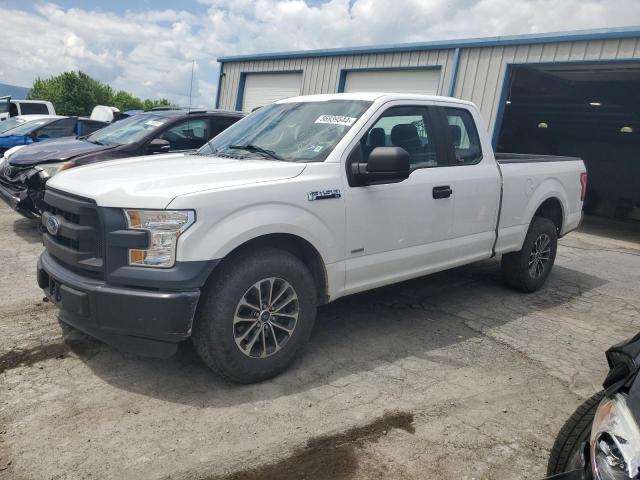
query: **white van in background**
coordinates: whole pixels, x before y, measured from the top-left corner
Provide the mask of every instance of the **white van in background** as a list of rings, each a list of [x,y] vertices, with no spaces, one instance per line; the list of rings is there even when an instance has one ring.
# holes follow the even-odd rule
[[[3,121],[11,117],[22,115],[32,115],[36,114],[41,115],[56,115],[55,109],[52,103],[48,101],[34,100],[11,100],[11,96],[2,96],[0,99],[0,121]]]

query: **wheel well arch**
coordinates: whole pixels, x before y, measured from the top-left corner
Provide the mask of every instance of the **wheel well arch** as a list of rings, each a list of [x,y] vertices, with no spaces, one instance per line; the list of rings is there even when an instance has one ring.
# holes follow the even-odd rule
[[[289,252],[299,258],[309,269],[312,275],[318,294],[318,304],[320,305],[328,303],[329,297],[328,280],[324,262],[319,252],[310,242],[299,236],[293,234],[283,233],[274,233],[270,234],[265,234],[251,239],[236,247],[223,258],[219,265],[213,270],[212,275],[216,273],[217,268],[220,264],[228,262],[234,257],[241,255],[248,251],[254,251],[261,248],[275,248]]]
[[[548,219],[556,226],[558,237],[562,231],[564,217],[562,204],[557,197],[550,197],[543,201],[534,213],[534,217],[540,217]]]

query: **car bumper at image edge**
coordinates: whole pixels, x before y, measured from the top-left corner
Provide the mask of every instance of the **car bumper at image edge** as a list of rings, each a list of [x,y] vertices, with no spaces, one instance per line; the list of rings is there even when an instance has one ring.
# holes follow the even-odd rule
[[[79,275],[61,265],[45,250],[38,260],[37,271],[38,283],[47,297],[60,309],[59,316],[60,320],[118,349],[137,354],[162,358],[167,358],[176,352],[178,343],[189,337],[200,293],[199,289],[183,291],[160,291],[110,286],[103,281]]]
[[[23,207],[23,200],[15,195],[12,191],[0,183],[0,198],[11,208],[15,211],[28,218],[34,219],[38,217],[34,213],[27,209]]]

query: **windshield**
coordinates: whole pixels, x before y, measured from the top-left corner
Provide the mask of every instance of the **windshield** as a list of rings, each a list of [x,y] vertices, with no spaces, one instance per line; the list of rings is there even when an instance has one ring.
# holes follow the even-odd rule
[[[6,120],[0,123],[0,134],[2,134],[18,126],[28,121],[22,118],[14,117]]]
[[[87,141],[103,145],[129,144],[135,142],[145,137],[148,133],[157,129],[167,122],[168,118],[155,114],[141,114],[118,121],[95,132],[87,137]]]
[[[336,145],[371,104],[371,102],[347,100],[332,100],[328,101],[285,103],[274,104],[261,108],[221,133],[199,150],[198,154],[208,155],[213,154],[238,158],[262,158],[288,161],[311,162],[324,161]]]
[[[3,135],[27,135],[36,129],[57,119],[41,119],[37,120],[25,121],[17,125],[12,128],[1,133]],[[9,122],[14,119],[10,119],[3,122],[2,127],[4,127],[4,123]]]

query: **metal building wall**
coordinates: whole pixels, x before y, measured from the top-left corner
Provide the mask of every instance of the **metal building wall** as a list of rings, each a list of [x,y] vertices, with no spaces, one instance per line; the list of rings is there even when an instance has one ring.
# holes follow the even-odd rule
[[[629,38],[617,38],[506,45],[460,47],[454,97],[472,101],[478,105],[486,121],[489,132],[493,131],[500,108],[500,103],[506,72],[509,64],[528,63],[599,62],[640,59],[640,37],[636,36]],[[327,93],[337,93],[341,70],[424,66],[428,67],[441,66],[441,77],[438,91],[439,95],[447,95],[455,62],[455,48],[402,51],[399,46],[398,52],[306,57],[300,56],[271,60],[230,61],[223,64],[224,74],[221,83],[219,107],[226,109],[235,109],[241,72],[303,71],[302,94]]]
[[[480,109],[488,125],[489,132],[493,131],[498,111],[507,65],[521,63],[553,63],[594,61],[594,62],[636,59],[640,59],[640,38],[597,40],[526,45],[501,46],[474,48],[461,50],[455,93],[456,97],[474,102]]]
[[[244,61],[224,63],[224,74],[221,83],[219,107],[225,109],[235,109],[238,89],[240,81],[240,73],[283,71],[303,71],[302,94],[333,93],[337,92],[341,70],[404,67],[441,67],[441,75],[438,93],[442,95],[447,93],[453,66],[455,49],[420,51],[334,56],[269,60]]]

